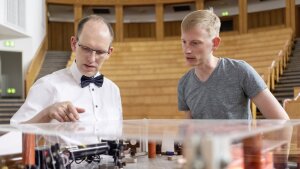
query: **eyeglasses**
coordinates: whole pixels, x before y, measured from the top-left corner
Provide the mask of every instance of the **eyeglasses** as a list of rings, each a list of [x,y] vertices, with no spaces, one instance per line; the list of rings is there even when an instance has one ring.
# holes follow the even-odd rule
[[[108,52],[110,51],[98,50],[92,49],[86,46],[82,45],[78,42],[78,46],[82,49],[83,53],[88,54],[86,55],[91,55],[94,51],[96,55],[100,56],[104,56],[110,53]]]

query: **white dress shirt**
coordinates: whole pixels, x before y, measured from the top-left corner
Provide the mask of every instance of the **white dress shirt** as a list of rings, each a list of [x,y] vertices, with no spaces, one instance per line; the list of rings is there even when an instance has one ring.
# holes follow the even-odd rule
[[[119,89],[115,83],[105,77],[102,87],[97,87],[94,83],[90,83],[87,87],[81,88],[80,84],[80,80],[82,75],[78,69],[75,61],[70,68],[63,69],[43,77],[37,81],[31,88],[25,102],[21,107],[14,115],[10,120],[11,124],[14,124],[29,120],[39,113],[41,111],[51,105],[57,102],[69,101],[76,107],[85,108],[85,113],[79,113],[80,116],[79,121],[93,122],[101,120],[122,120],[122,109],[120,93]],[[101,74],[98,72],[95,77],[99,76]],[[50,122],[56,121],[55,119]]]

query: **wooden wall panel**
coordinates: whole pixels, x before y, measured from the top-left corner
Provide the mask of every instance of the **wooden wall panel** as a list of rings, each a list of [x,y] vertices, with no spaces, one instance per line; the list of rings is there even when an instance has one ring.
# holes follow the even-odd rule
[[[74,25],[73,23],[63,22],[49,22],[48,24],[49,30],[48,28],[49,39],[49,43],[48,50],[71,51],[70,43],[70,39],[74,34]]]
[[[266,11],[252,13],[248,13],[248,23],[249,29],[263,27],[273,26],[277,25],[281,25],[285,24],[285,11],[282,7],[281,9],[278,9]]]
[[[162,4],[156,4],[155,8],[156,18],[156,40],[162,40],[164,37],[164,5]]]
[[[116,41],[116,35],[117,37],[116,32],[116,24],[114,23],[110,23],[111,26],[114,32],[114,41]]]
[[[167,21],[169,22],[164,22],[165,25],[164,29],[164,33],[165,37],[172,37],[177,36],[177,37],[181,35],[181,21]],[[238,16],[236,15],[232,16],[224,17],[219,18],[222,20],[220,21],[225,21],[232,20],[233,24],[233,31],[237,31],[238,29]]]
[[[167,22],[164,22],[165,26],[164,24],[164,33],[165,37],[181,36],[181,21],[171,21]]]
[[[247,33],[248,31],[248,15],[247,0],[238,0],[239,12],[239,18],[238,16],[239,23],[238,28],[239,26],[239,33]]]
[[[155,28],[155,23],[125,23],[124,26],[124,38],[154,38],[156,37]]]
[[[300,17],[300,6],[299,4],[296,8],[295,13],[295,20],[296,22],[295,23],[296,29],[295,33],[296,37],[300,37],[300,25],[299,21]]]

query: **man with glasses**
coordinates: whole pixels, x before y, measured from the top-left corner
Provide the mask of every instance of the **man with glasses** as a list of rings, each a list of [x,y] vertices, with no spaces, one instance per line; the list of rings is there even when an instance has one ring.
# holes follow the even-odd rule
[[[11,123],[29,123],[62,122],[85,121],[91,122],[101,120],[118,120],[122,119],[122,111],[120,94],[119,89],[113,82],[102,75],[99,71],[102,65],[110,56],[113,50],[112,43],[114,34],[111,26],[101,17],[96,15],[92,15],[82,19],[78,24],[77,35],[71,37],[71,47],[76,56],[73,64],[68,68],[57,71],[40,79],[32,86],[25,102],[22,106],[11,119]]]

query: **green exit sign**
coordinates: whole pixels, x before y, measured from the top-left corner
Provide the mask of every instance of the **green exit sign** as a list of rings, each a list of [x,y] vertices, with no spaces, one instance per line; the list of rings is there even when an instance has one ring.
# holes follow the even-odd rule
[[[8,94],[15,94],[16,93],[16,89],[14,88],[8,88],[7,91]]]
[[[7,47],[14,47],[15,45],[14,41],[9,40],[5,40],[7,41],[4,41],[4,46]]]
[[[229,12],[228,11],[224,11],[223,13],[222,11],[222,16],[229,16]]]

